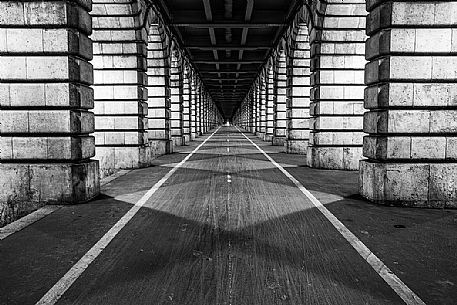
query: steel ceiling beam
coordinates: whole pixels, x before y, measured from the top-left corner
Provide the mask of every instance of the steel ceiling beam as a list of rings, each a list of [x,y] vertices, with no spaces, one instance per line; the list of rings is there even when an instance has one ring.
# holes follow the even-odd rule
[[[248,45],[244,46],[222,45],[209,46],[195,45],[190,45],[186,47],[189,49],[196,49],[204,51],[210,51],[217,50],[224,51],[228,50],[232,51],[245,50],[249,51],[256,50],[267,50],[271,49],[271,46],[260,46]]]
[[[262,60],[219,60],[193,60],[193,63],[200,64],[240,64],[238,65],[247,64],[257,64],[265,62]]]
[[[180,27],[203,28],[255,28],[276,27],[281,27],[286,26],[286,24],[280,23],[173,23],[172,26]]]

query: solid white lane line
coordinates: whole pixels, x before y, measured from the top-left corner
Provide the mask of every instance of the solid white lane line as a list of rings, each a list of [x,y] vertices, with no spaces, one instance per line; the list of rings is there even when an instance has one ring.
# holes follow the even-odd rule
[[[272,163],[287,177],[288,177],[312,203],[329,221],[359,254],[374,270],[395,292],[407,305],[425,305],[425,303],[404,283],[359,239],[335,216],[316,198],[296,179],[274,160],[264,151],[236,127],[239,132],[253,145]]]
[[[59,205],[47,205],[9,224],[1,228],[0,229],[0,240],[2,240],[10,235],[19,231],[41,219],[59,209],[63,206]]]
[[[60,298],[99,255],[125,226],[135,215],[141,208],[164,183],[195,153],[221,128],[219,127],[206,139],[179,163],[174,167],[160,180],[150,189],[146,193],[142,198],[138,200],[135,204],[106,234],[76,263],[36,304],[44,305],[55,304]]]

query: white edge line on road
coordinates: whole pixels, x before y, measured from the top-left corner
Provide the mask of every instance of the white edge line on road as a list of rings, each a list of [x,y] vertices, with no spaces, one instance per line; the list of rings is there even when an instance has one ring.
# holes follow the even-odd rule
[[[359,239],[335,216],[316,198],[296,179],[248,137],[236,127],[238,131],[287,177],[288,177],[312,203],[329,221],[359,254],[374,270],[395,292],[407,305],[425,305],[425,303],[404,283]]]
[[[60,298],[64,294],[89,266],[101,253],[116,236],[126,225],[161,186],[195,153],[221,128],[219,127],[179,163],[174,167],[160,180],[142,196],[128,212],[110,228],[110,230],[89,250],[83,256],[36,304],[45,305],[51,305],[56,303]]]
[[[0,240],[4,239],[10,235],[19,231],[23,229],[41,219],[59,209],[63,206],[60,205],[47,205],[9,224],[1,228],[0,229]]]

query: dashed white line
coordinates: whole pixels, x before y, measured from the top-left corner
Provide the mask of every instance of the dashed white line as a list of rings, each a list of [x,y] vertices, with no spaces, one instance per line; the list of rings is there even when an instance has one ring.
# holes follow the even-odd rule
[[[230,150],[228,146],[227,148],[227,152],[230,152]]]
[[[111,227],[109,231],[73,266],[36,304],[45,305],[55,304],[89,266],[100,254],[141,208],[164,183],[195,153],[221,128],[219,127],[206,139],[179,163],[174,167],[160,180],[150,189],[146,193],[113,227]]]
[[[233,182],[231,180],[231,175],[229,174],[227,174],[227,182],[229,183]]]
[[[329,221],[336,229],[349,243],[359,254],[373,269],[395,292],[407,305],[425,305],[425,303],[404,283],[359,239],[335,216],[296,179],[280,165],[275,161],[264,151],[236,127],[237,130],[269,160],[274,165],[300,189],[300,190],[312,203]]]

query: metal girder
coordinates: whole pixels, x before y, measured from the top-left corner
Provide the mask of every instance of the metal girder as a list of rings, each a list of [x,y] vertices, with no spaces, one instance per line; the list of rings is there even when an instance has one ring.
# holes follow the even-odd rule
[[[173,23],[172,26],[181,27],[204,28],[255,28],[276,27],[281,27],[286,26],[286,24],[280,23]]]
[[[206,46],[198,45],[190,45],[186,47],[189,49],[195,49],[205,51],[210,51],[217,50],[224,51],[228,50],[233,51],[243,50],[247,51],[260,50],[267,50],[271,49],[271,47],[266,45],[262,46],[248,45],[243,46],[225,45]]]
[[[241,1],[229,0],[158,0],[156,5],[164,7],[168,17],[164,20],[172,32],[178,34],[180,46],[186,50],[207,91],[213,98],[219,109],[223,110],[226,116],[233,112],[249,92],[257,76],[278,40],[291,20],[290,16],[294,9],[303,4],[300,0],[245,0]]]
[[[197,64],[240,64],[260,64],[264,62],[264,60],[194,60],[193,62]]]

